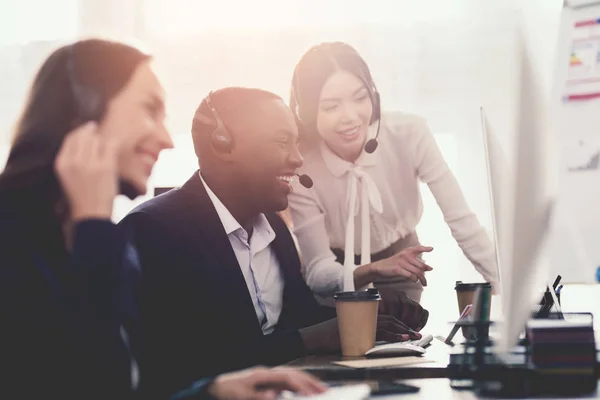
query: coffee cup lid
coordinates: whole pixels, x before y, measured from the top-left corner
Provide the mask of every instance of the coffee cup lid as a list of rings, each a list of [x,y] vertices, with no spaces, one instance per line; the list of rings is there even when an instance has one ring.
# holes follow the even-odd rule
[[[456,283],[455,290],[460,291],[473,291],[477,289],[479,287],[486,288],[490,288],[492,287],[491,283],[487,282],[481,283],[464,283],[460,281],[456,281]]]
[[[380,292],[376,289],[372,288],[365,291],[357,291],[341,292],[335,293],[333,297],[335,301],[376,301],[381,300]]]

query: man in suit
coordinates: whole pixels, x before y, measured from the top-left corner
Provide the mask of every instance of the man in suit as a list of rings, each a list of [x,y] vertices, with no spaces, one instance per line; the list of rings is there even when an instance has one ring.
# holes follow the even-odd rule
[[[145,337],[142,365],[146,366],[144,377],[155,393],[170,392],[186,386],[198,378],[259,364],[278,365],[307,354],[338,351],[340,347],[335,310],[318,305],[302,277],[299,258],[291,234],[276,212],[287,208],[287,196],[292,189],[291,181],[302,162],[297,146],[298,130],[292,113],[279,96],[258,89],[226,88],[209,94],[198,107],[192,127],[193,140],[200,167],[182,187],[155,198],[134,209],[120,224],[132,235],[140,255],[142,268],[141,307],[142,331]],[[402,294],[382,294],[387,308],[420,330],[428,313]],[[392,316],[380,316],[378,323],[378,339],[390,341],[406,340],[408,331]]]

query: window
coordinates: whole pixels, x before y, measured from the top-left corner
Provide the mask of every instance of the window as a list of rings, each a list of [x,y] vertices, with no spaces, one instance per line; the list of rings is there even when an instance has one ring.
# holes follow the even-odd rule
[[[69,39],[77,35],[78,26],[79,0],[2,0],[0,4],[0,46],[25,44],[34,41],[48,41]]]

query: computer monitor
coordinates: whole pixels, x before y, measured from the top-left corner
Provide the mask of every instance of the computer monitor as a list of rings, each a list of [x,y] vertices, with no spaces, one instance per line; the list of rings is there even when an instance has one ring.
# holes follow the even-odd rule
[[[508,162],[500,144],[490,128],[484,109],[480,107],[480,118],[483,140],[486,164],[486,169],[488,181],[488,191],[492,217],[492,232],[495,251],[497,268],[500,279],[500,292],[504,294],[506,289],[503,284],[503,278],[502,259],[507,256],[501,254],[501,249],[506,249],[507,244],[504,235],[501,246],[499,237],[501,232],[505,233],[507,228],[499,227],[499,223],[505,221],[501,207],[506,207],[506,201],[502,197],[507,195],[510,186],[507,180],[510,176],[510,171]]]
[[[548,283],[548,266],[544,259],[544,246],[549,230],[555,196],[556,181],[558,176],[557,164],[552,161],[555,138],[551,128],[549,108],[550,96],[541,89],[540,74],[536,74],[530,58],[532,54],[522,41],[517,121],[517,130],[514,163],[508,179],[501,184],[504,193],[494,193],[495,206],[500,212],[497,219],[500,248],[503,296],[502,297],[504,320],[501,325],[499,339],[496,345],[496,351],[500,356],[507,355],[517,342],[533,309]],[[498,171],[503,169],[493,151],[489,153],[490,171]],[[493,183],[497,178],[491,173]]]

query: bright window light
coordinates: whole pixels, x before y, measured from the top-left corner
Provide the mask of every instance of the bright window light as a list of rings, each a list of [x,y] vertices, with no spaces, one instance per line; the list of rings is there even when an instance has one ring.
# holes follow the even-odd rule
[[[1,0],[0,5],[0,46],[25,44],[34,41],[47,41],[67,39],[76,37],[79,25],[78,17],[79,9],[79,0]]]
[[[480,0],[372,0],[368,4],[362,0],[256,0],[252,1],[242,0],[146,0],[146,26],[151,33],[158,35],[182,35],[214,29],[246,29],[250,28],[263,29],[279,27],[304,26],[320,26],[363,23],[398,23],[411,24],[423,22],[444,22],[475,19],[487,10],[498,9]],[[506,1],[507,5],[515,1]]]

